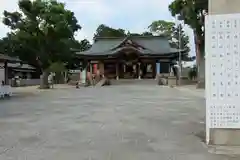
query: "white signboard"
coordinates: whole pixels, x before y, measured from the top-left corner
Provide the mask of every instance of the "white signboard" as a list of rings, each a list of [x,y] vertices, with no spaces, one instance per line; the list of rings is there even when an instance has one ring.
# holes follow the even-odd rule
[[[205,36],[206,60],[206,96],[207,128],[240,128],[240,14],[229,14],[227,15],[210,15],[206,16]]]

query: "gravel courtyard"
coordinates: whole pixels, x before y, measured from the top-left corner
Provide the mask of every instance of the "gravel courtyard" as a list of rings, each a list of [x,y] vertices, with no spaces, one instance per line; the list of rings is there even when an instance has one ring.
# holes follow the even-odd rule
[[[9,100],[4,100],[0,101],[0,160],[226,160],[231,158],[210,154],[201,142],[204,129],[204,117],[205,111],[204,100],[173,88],[161,87],[153,85],[136,85],[122,85],[97,88],[85,88],[77,89],[68,87],[39,92],[21,97],[15,97]]]

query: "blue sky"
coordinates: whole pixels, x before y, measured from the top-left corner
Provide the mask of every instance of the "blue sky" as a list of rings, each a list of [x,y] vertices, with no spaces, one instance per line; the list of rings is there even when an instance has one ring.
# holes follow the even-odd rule
[[[86,38],[89,40],[92,40],[93,35],[97,28],[99,24],[105,24],[112,27],[117,28],[122,28],[131,32],[137,33],[140,32],[148,31],[148,27],[152,21],[157,20],[162,20],[175,21],[168,10],[168,6],[172,0],[59,0],[65,3],[68,9],[74,11],[79,23],[83,28],[76,34],[76,38],[79,40]],[[17,10],[17,0],[3,0],[0,5],[0,12],[3,12],[4,10],[13,11]],[[190,37],[190,46],[192,50],[190,55],[195,55],[194,51],[193,38],[192,30],[188,27],[185,27],[185,31]],[[2,24],[0,24],[0,37],[3,37],[9,30]]]

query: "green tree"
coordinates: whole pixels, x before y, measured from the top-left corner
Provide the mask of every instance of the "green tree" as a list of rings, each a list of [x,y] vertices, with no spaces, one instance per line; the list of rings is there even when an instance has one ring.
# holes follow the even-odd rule
[[[150,32],[144,31],[146,32],[140,33],[131,33],[128,31],[127,35],[130,36],[152,36],[154,35]]]
[[[174,29],[175,23],[162,20],[156,20],[158,21],[153,21],[148,27],[152,33],[159,35],[163,35],[167,37],[169,37],[169,39],[171,39],[171,35],[172,35]]]
[[[185,34],[185,31],[183,30],[183,26],[180,24],[178,25],[177,26],[173,28],[173,32],[171,36],[171,40],[170,42],[172,43],[170,43],[173,48],[181,49],[182,50],[186,50],[188,52],[190,51],[189,44],[189,36]]]
[[[40,88],[48,88],[47,75],[48,77],[47,69],[52,63],[60,61],[65,62],[69,61],[72,57],[70,46],[72,46],[74,39],[74,33],[82,28],[78,25],[76,17],[75,18],[74,13],[66,9],[64,4],[56,1],[57,0],[20,0],[18,4],[20,12],[12,12],[4,11],[3,23],[11,28],[12,32],[10,34],[11,40],[15,46],[15,51],[12,53],[24,60],[30,63],[34,58],[38,65],[41,69],[43,74],[43,82]],[[15,52],[20,50],[20,52]]]
[[[62,62],[55,62],[53,63],[49,66],[48,71],[51,72],[59,73],[63,72],[67,70],[66,65]]]
[[[55,62],[51,64],[50,65],[48,69],[48,73],[49,72],[55,73],[54,79],[54,83],[59,83],[63,82],[64,78],[64,73],[67,71],[66,64],[62,62]]]
[[[186,51],[189,52],[189,38],[185,33],[181,24],[180,24],[176,26],[175,23],[162,20],[157,20],[159,21],[155,21],[150,24],[148,28],[150,29],[150,31],[157,35],[162,35],[167,37],[170,43],[171,47],[184,50],[188,50]]]
[[[143,36],[152,36],[154,35],[150,32],[146,31],[141,34]]]
[[[204,54],[204,19],[205,15],[208,11],[208,0],[175,0],[169,5],[169,9],[173,16],[177,16],[179,20],[183,20],[185,24],[189,25],[193,30],[195,38],[195,43],[197,48],[198,48],[197,52],[200,52],[203,56]]]
[[[169,9],[172,15],[173,16],[177,16],[179,20],[183,20],[185,24],[189,25],[193,30],[196,52],[198,67],[198,76],[203,76],[204,78],[204,68],[205,64],[204,59],[204,52],[205,48],[204,43],[205,45],[204,38],[205,40],[204,27],[204,22],[205,22],[204,18],[205,16],[208,12],[208,0],[175,0],[169,5]]]
[[[99,37],[125,37],[126,35],[125,30],[118,28],[120,29],[115,29],[110,27],[103,24],[101,24],[97,29],[95,34],[94,35],[94,40]]]
[[[86,39],[84,39],[80,41],[76,40],[74,40],[72,45],[71,48],[72,51],[80,51],[81,52],[87,50],[92,46],[90,42]]]
[[[141,34],[137,33],[130,33],[128,30],[127,35],[128,36],[141,36]]]
[[[92,45],[91,44],[87,39],[83,39],[85,40],[81,40],[79,44],[80,51],[84,51],[89,49]]]
[[[95,35],[94,33],[94,39],[98,38],[99,37],[118,37],[135,36],[152,36],[154,35],[150,32],[144,31],[146,32],[140,33],[132,33],[129,31],[126,32],[124,29],[118,28],[119,29],[112,28],[106,25],[102,24],[97,28]]]
[[[9,41],[8,37],[2,37],[4,38],[0,39],[0,53],[5,54],[3,53],[7,52],[7,49],[9,45]]]
[[[86,39],[81,40],[80,42],[77,40],[75,40],[72,47],[71,46],[71,50],[73,53],[86,51],[87,50],[92,46],[90,42]],[[76,57],[73,57],[71,61],[66,64],[66,67],[69,69],[76,69],[83,68],[87,67],[87,63],[82,61],[82,60]],[[83,65],[80,65],[81,64]]]
[[[41,68],[40,68],[37,60],[35,55],[33,54],[29,54],[27,53],[31,53],[30,47],[27,47],[23,45],[24,43],[16,40],[15,35],[11,34],[7,34],[7,36],[0,39],[0,51],[3,55],[4,54],[14,57],[17,57],[23,61],[28,63],[36,68],[38,73],[40,74],[41,72]]]

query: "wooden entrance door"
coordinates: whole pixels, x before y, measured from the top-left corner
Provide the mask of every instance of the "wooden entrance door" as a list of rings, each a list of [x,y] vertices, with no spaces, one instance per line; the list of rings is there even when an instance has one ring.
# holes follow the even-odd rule
[[[137,78],[137,72],[138,74],[137,69],[137,64],[135,63],[120,63],[119,71],[120,75],[120,78],[127,79],[133,79]]]

